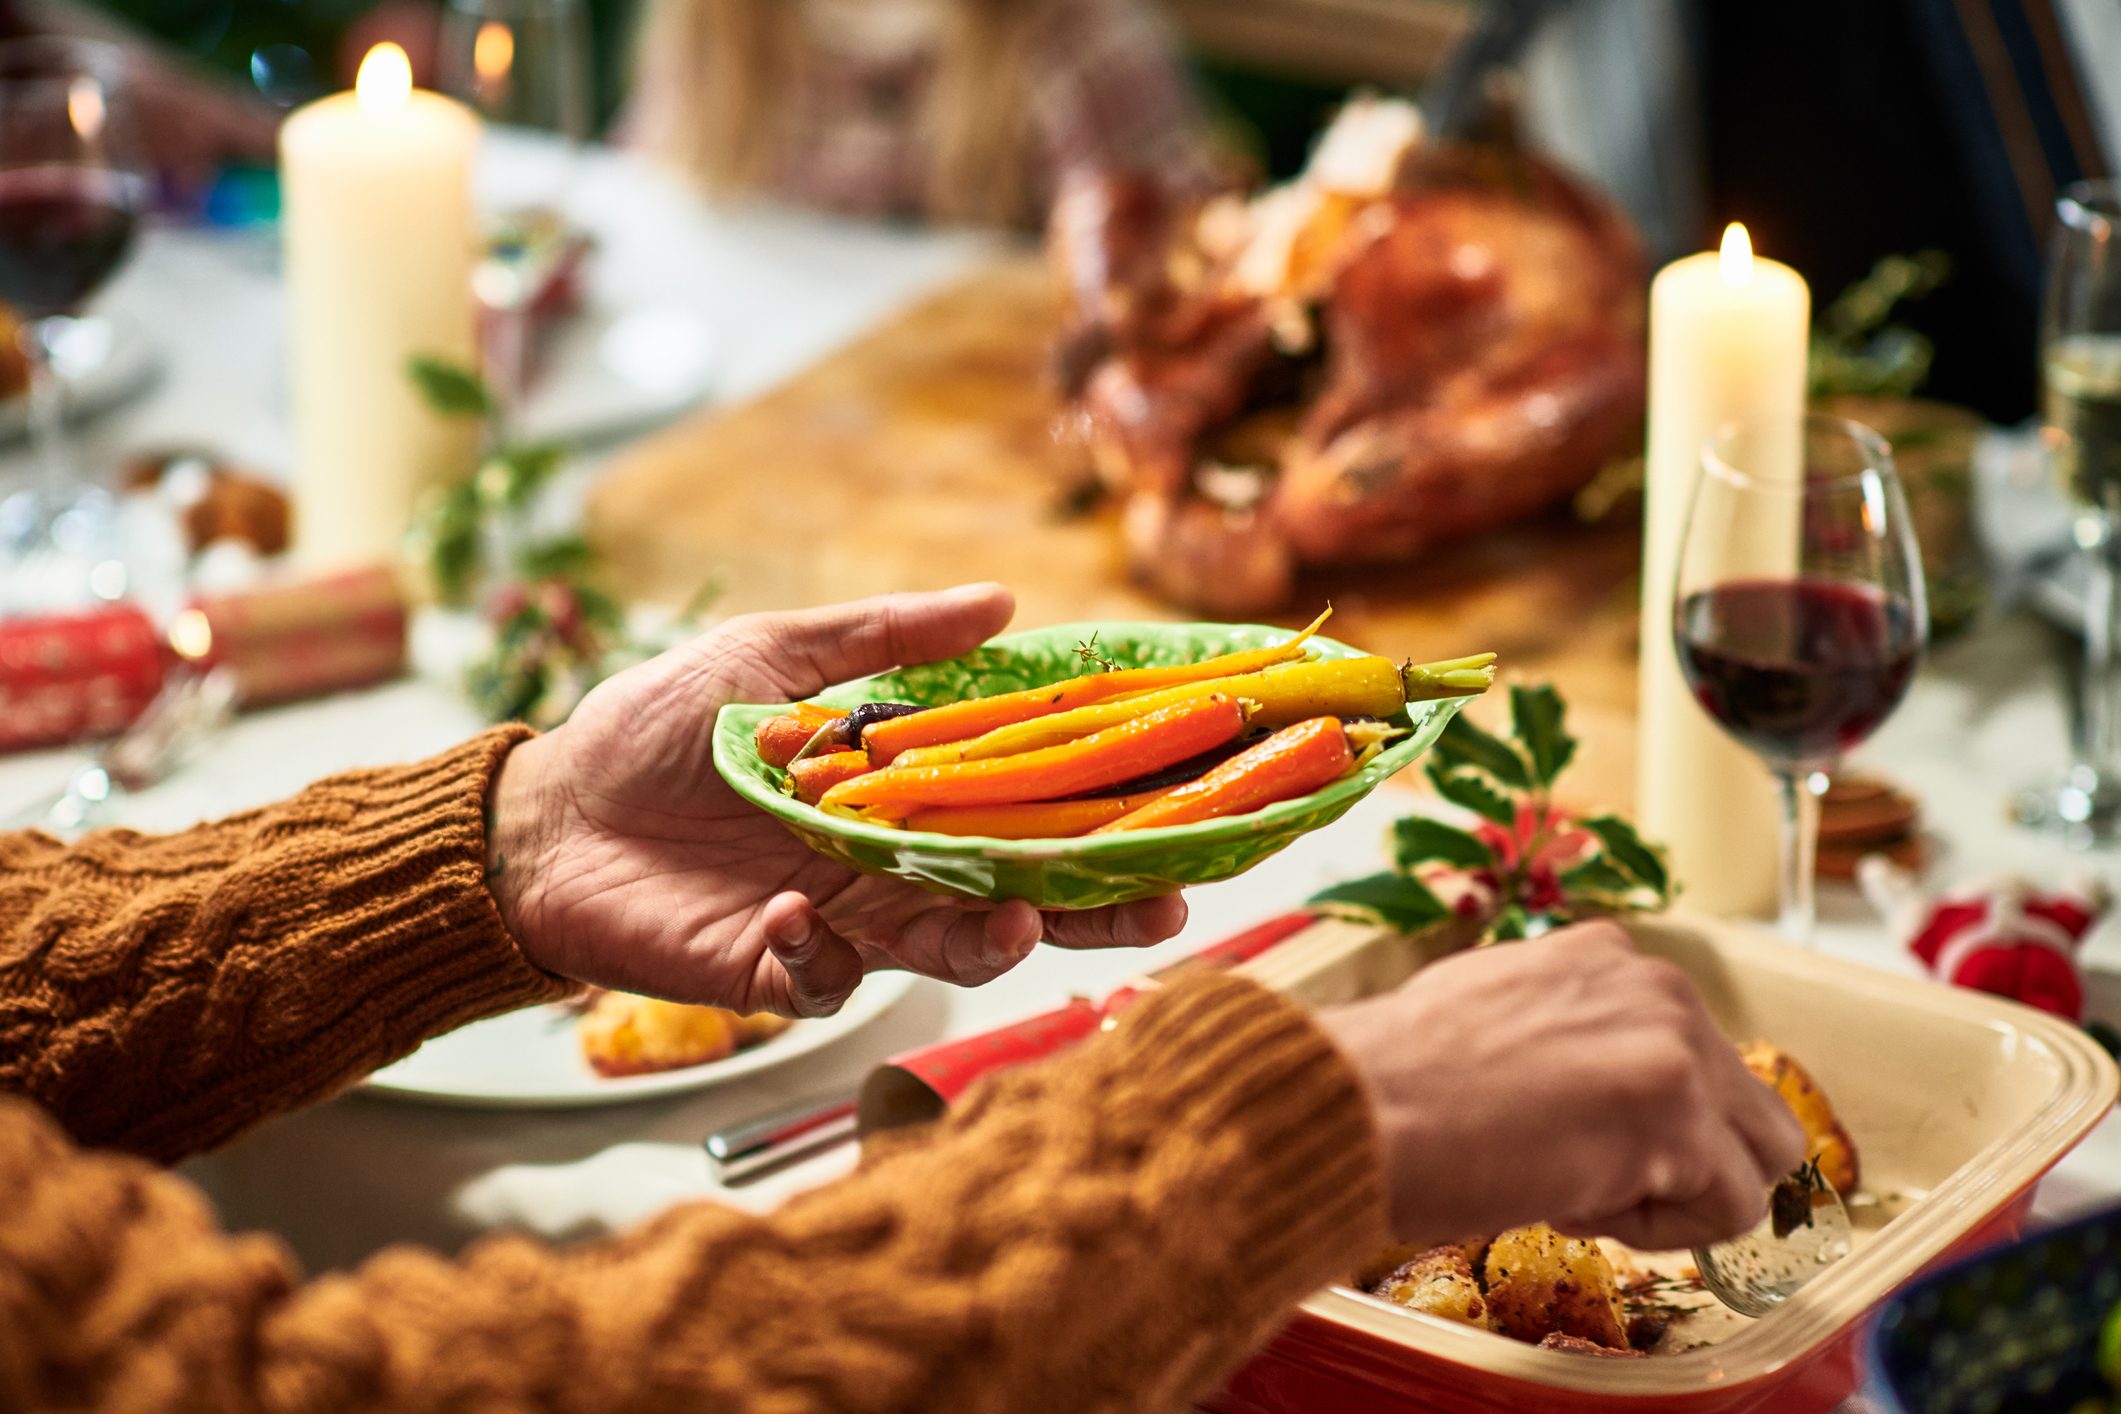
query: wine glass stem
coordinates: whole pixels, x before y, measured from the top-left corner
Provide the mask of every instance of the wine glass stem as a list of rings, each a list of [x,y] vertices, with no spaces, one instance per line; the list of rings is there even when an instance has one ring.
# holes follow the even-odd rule
[[[2088,574],[2083,642],[2084,655],[2073,744],[2074,763],[2081,771],[2102,776],[2115,768],[2117,723],[2114,640],[2117,618],[2121,618],[2116,596],[2121,594],[2121,577],[2115,566],[2116,538],[2114,516],[2106,510],[2088,510],[2080,514],[2077,537],[2084,550]]]
[[[1788,941],[1808,946],[1812,945],[1815,919],[1814,887],[1819,816],[1819,796],[1826,784],[1824,773],[1798,770],[1777,772],[1783,802],[1780,901],[1778,929]]]
[[[38,469],[34,493],[39,519],[48,525],[69,500],[74,475],[72,454],[64,417],[65,392],[50,361],[48,320],[26,322],[21,328],[17,340],[26,364],[29,427]]]

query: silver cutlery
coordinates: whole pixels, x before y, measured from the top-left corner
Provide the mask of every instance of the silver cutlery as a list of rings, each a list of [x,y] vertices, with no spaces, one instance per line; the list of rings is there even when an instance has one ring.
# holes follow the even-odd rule
[[[12,816],[7,823],[13,828],[40,828],[62,838],[72,838],[102,822],[125,795],[144,790],[169,777],[230,720],[234,711],[237,682],[233,669],[223,666],[201,673],[186,671],[170,680],[129,728],[103,745],[87,763],[77,768],[58,797]]]
[[[1694,1249],[1692,1254],[1706,1288],[1726,1306],[1748,1316],[1761,1317],[1787,1300],[1826,1269],[1848,1255],[1852,1247],[1852,1229],[1847,1209],[1834,1189],[1809,1164],[1776,1188],[1768,1214],[1754,1230],[1731,1240]]]

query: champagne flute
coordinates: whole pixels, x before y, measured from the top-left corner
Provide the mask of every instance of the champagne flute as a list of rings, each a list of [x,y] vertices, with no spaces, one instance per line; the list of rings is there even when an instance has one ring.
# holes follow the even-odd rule
[[[2015,805],[2020,822],[2058,828],[2078,848],[2121,841],[2121,704],[2117,704],[2115,633],[2121,626],[2121,534],[2121,299],[2121,183],[2105,180],[2074,183],[2060,197],[2050,253],[2042,331],[2043,445],[2051,466],[2075,508],[2074,537],[2087,569],[2083,661],[2070,764],[2057,782],[2022,794]]]
[[[93,41],[43,38],[0,43],[0,298],[22,321],[16,338],[26,369],[30,428],[37,469],[31,485],[0,502],[0,544],[11,559],[56,554],[88,568],[88,589],[121,587],[123,576],[98,576],[87,562],[99,557],[110,530],[108,498],[81,478],[64,423],[64,394],[53,358],[82,307],[124,261],[148,196],[148,183],[130,142],[122,78],[122,55],[111,46]]]
[[[1909,685],[1927,633],[1926,591],[1907,504],[1886,443],[1874,430],[1844,419],[1812,414],[1804,420],[1799,464],[1780,469],[1758,453],[1759,429],[1725,428],[1706,446],[1682,544],[1672,628],[1679,664],[1698,702],[1725,731],[1763,758],[1780,782],[1784,810],[1779,929],[1791,942],[1811,943],[1818,804],[1830,770],[1893,711]]]
[[[493,126],[514,129],[526,139],[509,147],[506,163],[496,162],[491,147],[479,163],[480,204],[490,212],[485,244],[473,274],[473,293],[485,314],[487,376],[496,396],[495,440],[506,440],[506,423],[520,403],[528,369],[531,310],[567,250],[568,228],[561,210],[590,121],[590,48],[582,0],[448,0],[441,19],[440,68],[442,88],[479,111]]]

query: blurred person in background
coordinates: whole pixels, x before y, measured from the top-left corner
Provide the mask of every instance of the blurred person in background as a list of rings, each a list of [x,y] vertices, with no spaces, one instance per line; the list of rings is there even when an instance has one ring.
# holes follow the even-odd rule
[[[1887,255],[1943,251],[1951,271],[1942,287],[1894,316],[1931,339],[1937,355],[1923,393],[2013,423],[2033,410],[2038,293],[2056,193],[2073,180],[2110,174],[2121,155],[2121,7],[2112,0],[1890,0],[1854,6],[1832,0],[1737,6],[1701,0],[1555,0],[1522,68],[1528,137],[1612,192],[1641,229],[1657,261],[1715,247],[1724,222],[1744,221],[1758,249],[1804,272],[1818,309]]]
[[[652,0],[641,30],[635,101],[628,123],[630,140],[677,163],[717,193],[753,192],[848,214],[1005,226],[1037,223],[1064,173],[1080,165],[1121,165],[1155,172],[1180,185],[1204,184],[1212,174],[1206,127],[1174,40],[1150,0]]]

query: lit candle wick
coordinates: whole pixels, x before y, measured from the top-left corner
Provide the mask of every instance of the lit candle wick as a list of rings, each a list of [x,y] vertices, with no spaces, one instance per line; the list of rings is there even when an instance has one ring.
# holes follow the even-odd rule
[[[1753,256],[1749,235],[1742,223],[1734,222],[1727,226],[1721,242],[1719,264],[1723,284],[1734,287],[1749,284],[1752,276]]]

